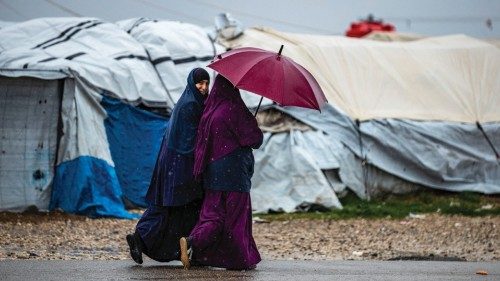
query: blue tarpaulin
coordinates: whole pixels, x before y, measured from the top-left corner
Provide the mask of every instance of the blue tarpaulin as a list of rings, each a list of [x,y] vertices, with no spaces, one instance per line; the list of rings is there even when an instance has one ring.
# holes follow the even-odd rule
[[[121,196],[122,194],[116,173],[114,168],[105,161],[91,156],[82,156],[75,159],[68,161],[62,163],[56,167],[56,172],[54,177],[52,195],[49,209],[52,210],[59,208],[66,212],[94,217],[104,217],[135,218],[136,215],[129,213],[125,210]]]
[[[122,102],[120,100],[107,97],[104,97],[101,104],[105,109],[108,116],[104,121],[108,140],[112,157],[115,164],[115,168],[121,188],[124,197],[135,205],[139,206],[146,207],[145,197],[164,133],[168,124],[168,119]]]
[[[101,103],[107,114],[104,124],[114,167],[105,161],[91,156],[83,156],[62,163],[56,167],[51,200],[49,210],[59,208],[67,212],[96,217],[136,218],[137,216],[126,212],[123,199],[125,198],[136,206],[146,206],[145,197],[163,135],[168,124],[168,119],[132,106],[116,99],[104,96]]]

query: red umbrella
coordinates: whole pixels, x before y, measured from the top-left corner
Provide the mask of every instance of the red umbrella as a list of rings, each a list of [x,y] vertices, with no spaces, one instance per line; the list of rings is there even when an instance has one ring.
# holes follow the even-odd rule
[[[220,55],[208,66],[222,75],[232,82],[237,88],[249,91],[270,99],[283,106],[295,106],[320,110],[320,107],[327,102],[326,98],[316,79],[303,67],[288,57],[281,55],[283,44],[278,53],[268,51],[257,48],[249,47],[234,49]]]

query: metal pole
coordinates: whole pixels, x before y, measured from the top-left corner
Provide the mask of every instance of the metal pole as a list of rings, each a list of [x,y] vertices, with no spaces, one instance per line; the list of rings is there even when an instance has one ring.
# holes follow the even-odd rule
[[[257,114],[260,107],[261,103],[263,99],[263,96],[261,96],[261,98],[257,107],[254,114],[254,116],[255,118]]]
[[[363,180],[363,184],[365,188],[365,195],[367,200],[370,200],[370,193],[369,189],[367,185],[367,170],[365,167],[367,161],[366,160],[366,155],[364,155],[364,151],[363,146],[361,128],[360,130],[360,125],[361,123],[359,119],[356,119],[355,122],[358,134],[359,145],[360,147],[361,161],[361,165]]]

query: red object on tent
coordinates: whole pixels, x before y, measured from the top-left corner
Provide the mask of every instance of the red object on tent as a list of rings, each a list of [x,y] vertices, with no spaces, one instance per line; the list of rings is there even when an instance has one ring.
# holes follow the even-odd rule
[[[351,23],[350,29],[346,31],[346,36],[351,37],[355,37],[359,38],[364,36],[368,34],[373,31],[379,31],[392,32],[396,30],[393,24],[385,23],[381,20],[375,20],[373,16],[369,15],[367,19],[356,22]]]

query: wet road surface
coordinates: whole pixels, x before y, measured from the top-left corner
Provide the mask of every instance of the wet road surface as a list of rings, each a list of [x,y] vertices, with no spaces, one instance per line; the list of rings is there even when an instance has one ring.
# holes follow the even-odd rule
[[[20,260],[2,260],[0,264],[0,280],[284,280],[288,281],[321,280],[442,280],[500,280],[500,262],[447,262],[425,261],[275,261],[264,261],[259,264],[256,270],[246,271],[232,271],[203,267],[194,267],[190,270],[184,270],[179,263],[175,262],[164,264],[146,260],[143,265],[137,265],[130,261],[52,261]],[[476,275],[477,270],[487,270],[488,275]]]

